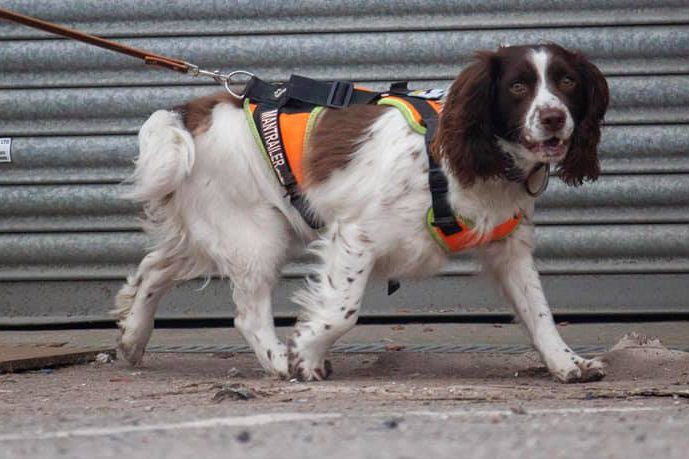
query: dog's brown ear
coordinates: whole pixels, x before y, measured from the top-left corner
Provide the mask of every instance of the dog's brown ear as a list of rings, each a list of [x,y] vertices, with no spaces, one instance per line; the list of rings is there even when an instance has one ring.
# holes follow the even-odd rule
[[[461,72],[450,88],[439,119],[439,126],[432,145],[434,154],[447,161],[454,175],[461,184],[467,186],[472,184],[478,178],[498,177],[506,169],[505,158],[497,145],[492,117],[499,61],[494,52],[482,51],[475,54],[475,61]]]
[[[581,53],[576,53],[574,57],[578,71],[582,81],[586,106],[583,111],[580,119],[576,122],[569,151],[564,160],[560,165],[557,172],[559,177],[567,184],[573,186],[579,186],[585,181],[595,181],[600,173],[600,168],[597,149],[601,135],[601,126],[609,101],[609,92],[607,83],[605,78],[598,68],[593,64]]]

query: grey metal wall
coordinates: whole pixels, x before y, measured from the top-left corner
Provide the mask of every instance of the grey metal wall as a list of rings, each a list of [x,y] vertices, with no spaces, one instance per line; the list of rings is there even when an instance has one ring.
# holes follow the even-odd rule
[[[388,80],[411,79],[419,87],[444,87],[466,63],[473,49],[549,40],[586,52],[609,77],[612,99],[601,149],[604,175],[597,183],[572,190],[555,181],[537,206],[538,263],[554,310],[572,312],[689,311],[689,129],[689,5],[688,1],[503,0],[302,1],[254,0],[227,2],[149,0],[97,1],[4,0],[1,5],[215,69],[248,69],[268,79],[283,80],[292,72],[323,78],[345,78],[383,87]],[[116,198],[136,156],[135,133],[148,113],[218,89],[207,82],[143,66],[140,61],[3,22],[0,26],[0,137],[13,137],[12,164],[0,163],[0,322],[104,318],[121,279],[137,262],[147,241],[136,222],[137,207]],[[506,307],[485,282],[470,277],[477,267],[462,255],[437,279],[405,284],[401,292],[387,299],[380,284],[371,286],[366,311],[370,314],[506,312]],[[197,293],[195,282],[179,288],[165,300],[162,316],[231,316],[228,286],[214,281],[208,289]],[[285,268],[285,279],[275,296],[278,315],[293,315],[286,292],[299,285],[305,262],[296,262]]]

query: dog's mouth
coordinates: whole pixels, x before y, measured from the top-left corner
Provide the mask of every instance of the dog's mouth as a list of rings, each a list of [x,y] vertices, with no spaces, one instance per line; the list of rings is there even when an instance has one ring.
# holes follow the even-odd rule
[[[527,142],[526,147],[532,152],[549,160],[558,159],[565,155],[568,149],[569,143],[570,141],[553,136],[543,141],[537,142]]]

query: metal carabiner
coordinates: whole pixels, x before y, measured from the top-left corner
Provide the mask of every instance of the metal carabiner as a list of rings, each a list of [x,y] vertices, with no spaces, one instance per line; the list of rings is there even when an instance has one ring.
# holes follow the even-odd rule
[[[197,65],[186,62],[185,64],[187,65],[192,76],[203,76],[212,78],[217,83],[223,85],[230,95],[240,100],[244,98],[244,93],[238,93],[231,89],[230,85],[233,84],[232,79],[239,75],[243,75],[249,78],[256,76],[252,73],[244,70],[236,70],[224,75],[218,70],[210,71],[199,68]]]

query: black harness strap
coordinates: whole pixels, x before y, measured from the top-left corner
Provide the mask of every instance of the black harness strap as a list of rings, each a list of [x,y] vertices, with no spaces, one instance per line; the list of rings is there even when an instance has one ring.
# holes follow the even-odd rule
[[[457,223],[456,219],[449,203],[447,195],[449,191],[447,178],[441,167],[435,160],[432,155],[431,144],[437,127],[438,119],[438,115],[434,108],[430,105],[426,99],[411,96],[399,95],[395,95],[401,98],[408,102],[417,110],[421,117],[422,121],[426,128],[425,141],[429,167],[428,175],[429,187],[432,199],[433,217],[432,225],[440,228],[443,233],[448,236],[463,231]]]
[[[286,90],[285,97],[316,106],[323,106],[331,108],[345,108],[351,105],[358,104],[368,104],[373,102],[381,96],[381,92],[368,91],[354,88],[352,82],[342,81],[323,82],[297,75],[292,75],[286,86]]]
[[[246,84],[244,92],[244,98],[250,100],[255,103],[260,104],[265,103],[272,104],[277,106],[281,95],[280,90],[285,86],[268,83],[254,76]]]
[[[296,108],[302,108],[306,111],[317,106],[322,106],[332,108],[344,108],[356,104],[369,104],[378,99],[384,93],[364,90],[355,88],[351,82],[343,81],[336,81],[324,82],[297,75],[292,75],[287,83],[279,85],[267,83],[254,76],[247,84],[244,95],[253,102],[274,104],[280,107],[288,106]]]

